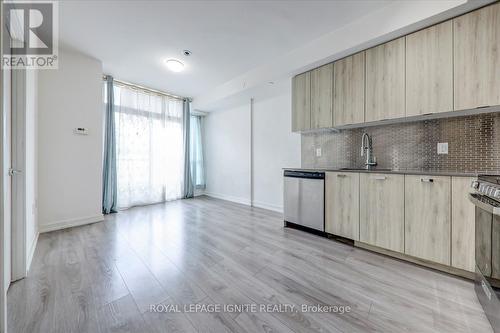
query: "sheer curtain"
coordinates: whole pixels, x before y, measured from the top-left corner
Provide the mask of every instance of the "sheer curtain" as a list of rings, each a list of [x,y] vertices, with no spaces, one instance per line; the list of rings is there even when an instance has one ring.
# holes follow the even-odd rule
[[[138,205],[152,204],[181,198],[183,193],[184,156],[183,149],[183,101],[125,86],[115,85],[114,90],[117,160],[118,208],[126,208]]]

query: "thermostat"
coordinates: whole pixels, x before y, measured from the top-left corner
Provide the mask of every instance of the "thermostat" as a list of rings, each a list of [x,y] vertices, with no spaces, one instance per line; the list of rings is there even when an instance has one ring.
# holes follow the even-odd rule
[[[79,127],[74,129],[74,133],[80,135],[88,135],[88,130],[87,128]]]

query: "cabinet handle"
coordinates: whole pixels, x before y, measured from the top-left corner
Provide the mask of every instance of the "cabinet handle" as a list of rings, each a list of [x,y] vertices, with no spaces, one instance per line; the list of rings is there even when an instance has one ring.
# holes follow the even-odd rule
[[[385,176],[374,176],[370,178],[373,178],[371,179],[378,180],[385,180],[388,178]]]
[[[347,176],[348,175],[342,174],[337,174],[337,177],[342,178]]]
[[[427,178],[423,177],[419,180],[421,180],[421,182],[433,183],[434,181],[435,180],[431,178]]]

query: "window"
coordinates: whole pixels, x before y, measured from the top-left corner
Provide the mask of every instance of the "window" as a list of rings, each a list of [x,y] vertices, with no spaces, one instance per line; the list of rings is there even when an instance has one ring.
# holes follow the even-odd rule
[[[125,208],[177,199],[182,197],[184,168],[183,147],[183,125],[182,121],[183,107],[183,101],[132,88],[127,86],[115,85],[114,91],[116,140],[117,157],[118,208]]]
[[[202,140],[203,135],[202,124],[203,117],[195,115],[192,115],[190,121],[190,153],[191,173],[193,181],[195,188],[205,188],[206,183],[205,183],[203,147]]]

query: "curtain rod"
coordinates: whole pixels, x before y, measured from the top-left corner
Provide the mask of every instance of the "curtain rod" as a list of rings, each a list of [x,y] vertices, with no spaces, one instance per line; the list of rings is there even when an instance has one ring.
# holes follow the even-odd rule
[[[181,100],[187,100],[191,102],[193,100],[192,99],[188,97],[184,97],[172,94],[162,91],[150,88],[124,81],[112,78],[114,79],[112,80],[120,85],[128,86],[134,88],[162,95]],[[103,75],[103,80],[106,80],[107,76],[108,75]]]

